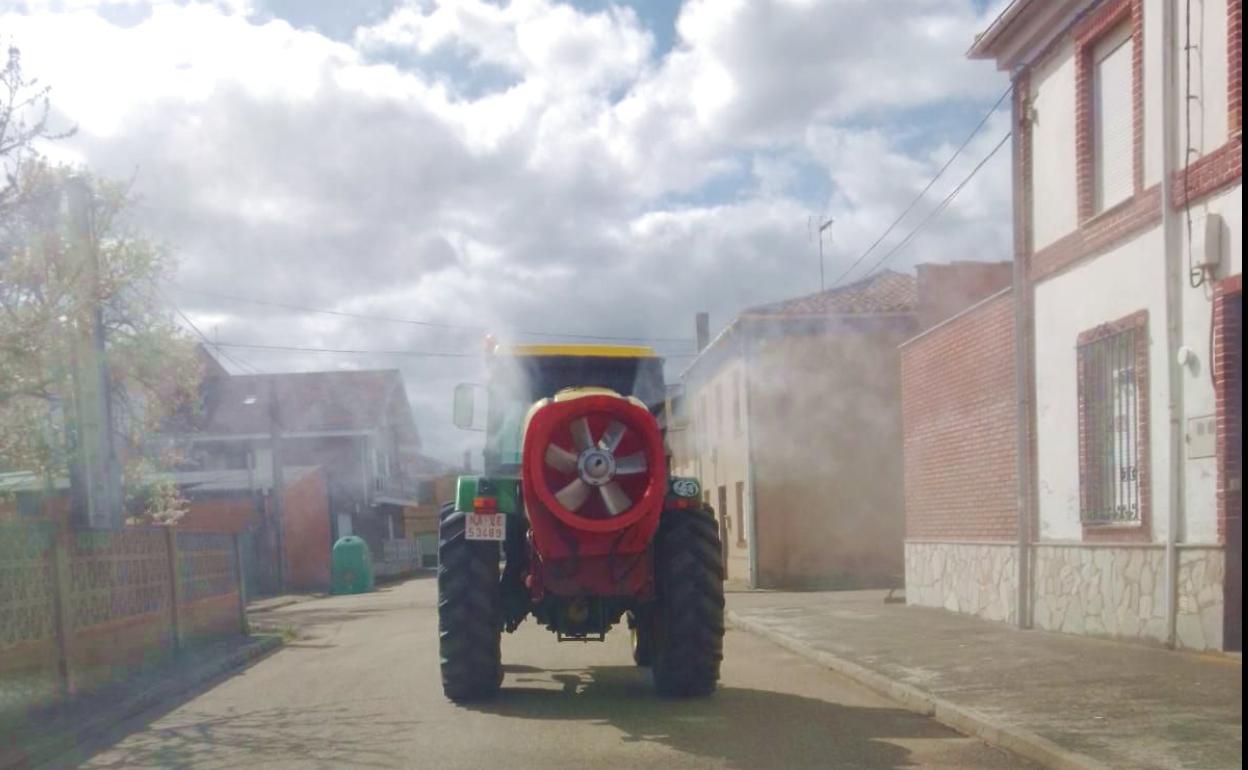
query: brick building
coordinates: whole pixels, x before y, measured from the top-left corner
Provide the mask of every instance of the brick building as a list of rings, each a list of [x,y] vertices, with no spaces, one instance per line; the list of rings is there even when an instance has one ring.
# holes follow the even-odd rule
[[[903,521],[900,382],[897,346],[928,323],[998,290],[1008,282],[1008,265],[961,262],[949,265],[921,265],[917,277],[886,270],[849,285],[745,310],[711,341],[684,373],[676,430],[669,434],[675,472],[701,478],[707,499],[719,513],[730,578],[760,586],[881,586],[898,584],[903,572]]]
[[[161,441],[180,449],[190,468],[205,470],[240,470],[271,474],[276,438],[282,466],[319,466],[324,470],[333,538],[357,533],[380,555],[383,541],[403,537],[403,506],[416,503],[414,480],[408,479],[403,455],[419,451],[420,440],[400,373],[396,370],[310,372],[232,376],[219,368],[209,370],[203,384],[203,410],[177,415],[165,427]]]
[[[975,42],[970,55],[993,60],[1013,78],[1015,237],[1016,370],[1002,337],[977,324],[996,309],[986,305],[903,347],[903,365],[914,377],[929,376],[938,395],[916,391],[907,407],[908,501],[941,496],[944,480],[924,475],[928,456],[942,451],[956,468],[990,461],[971,434],[1010,435],[1004,394],[998,419],[960,431],[930,430],[943,412],[958,420],[957,398],[981,399],[988,380],[965,382],[949,372],[939,376],[925,360],[949,335],[964,333],[988,346],[977,364],[1005,379],[1014,370],[1016,494],[1014,531],[1006,525],[1006,489],[966,496],[961,514],[915,503],[911,517],[911,602],[940,605],[1045,629],[1152,640],[1195,649],[1239,649],[1242,635],[1241,427],[1242,275],[1242,13],[1240,0],[1015,0]],[[986,603],[984,589],[1001,598]]]
[[[905,559],[907,598],[911,603],[968,612],[993,619],[1013,622],[1018,522],[1018,415],[1016,395],[1014,302],[1008,288],[937,325],[901,345],[902,420],[904,433]]]

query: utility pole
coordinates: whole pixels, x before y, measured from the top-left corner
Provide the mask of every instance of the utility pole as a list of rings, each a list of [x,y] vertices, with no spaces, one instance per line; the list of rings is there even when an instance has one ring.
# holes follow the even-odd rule
[[[73,352],[74,413],[77,419],[73,477],[80,481],[73,490],[74,516],[78,525],[94,529],[119,529],[123,526],[121,476],[113,438],[112,402],[105,345],[105,336],[99,286],[99,264],[91,224],[91,191],[84,177],[72,176],[66,182],[66,205],[72,261],[80,267],[77,295],[81,310],[76,315],[72,348]]]
[[[833,224],[834,220],[830,218],[821,224],[818,229],[819,249],[820,285],[820,292],[825,291],[825,276],[823,246],[823,233]]]
[[[278,585],[280,593],[286,590],[285,579],[288,571],[285,547],[284,494],[284,480],[281,455],[281,427],[279,402],[274,378],[270,375],[268,383],[269,419],[271,452],[272,512],[275,523],[276,541],[278,553]]]

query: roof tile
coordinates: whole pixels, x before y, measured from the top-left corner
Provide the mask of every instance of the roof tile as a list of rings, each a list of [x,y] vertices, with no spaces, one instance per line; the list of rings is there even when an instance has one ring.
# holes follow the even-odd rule
[[[848,285],[748,309],[743,316],[797,316],[888,313],[913,311],[917,304],[917,282],[914,276],[890,270],[885,270]]]

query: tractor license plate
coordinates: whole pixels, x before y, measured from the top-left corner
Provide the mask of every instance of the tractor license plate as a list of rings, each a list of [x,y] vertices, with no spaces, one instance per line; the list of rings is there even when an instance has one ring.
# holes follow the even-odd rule
[[[468,513],[466,524],[466,540],[480,540],[501,541],[505,540],[506,524],[506,515],[501,513],[495,514],[484,514]]]

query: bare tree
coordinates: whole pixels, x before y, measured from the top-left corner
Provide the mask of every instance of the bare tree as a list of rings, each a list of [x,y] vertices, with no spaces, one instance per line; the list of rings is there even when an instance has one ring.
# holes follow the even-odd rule
[[[55,140],[71,137],[77,129],[54,130],[49,124],[51,113],[50,86],[40,84],[37,78],[28,78],[23,71],[20,49],[11,44],[7,49],[5,65],[0,71],[0,166],[3,170],[4,183],[0,190],[0,217],[22,195],[20,182],[24,164],[38,160],[39,154],[36,145],[40,140]]]

